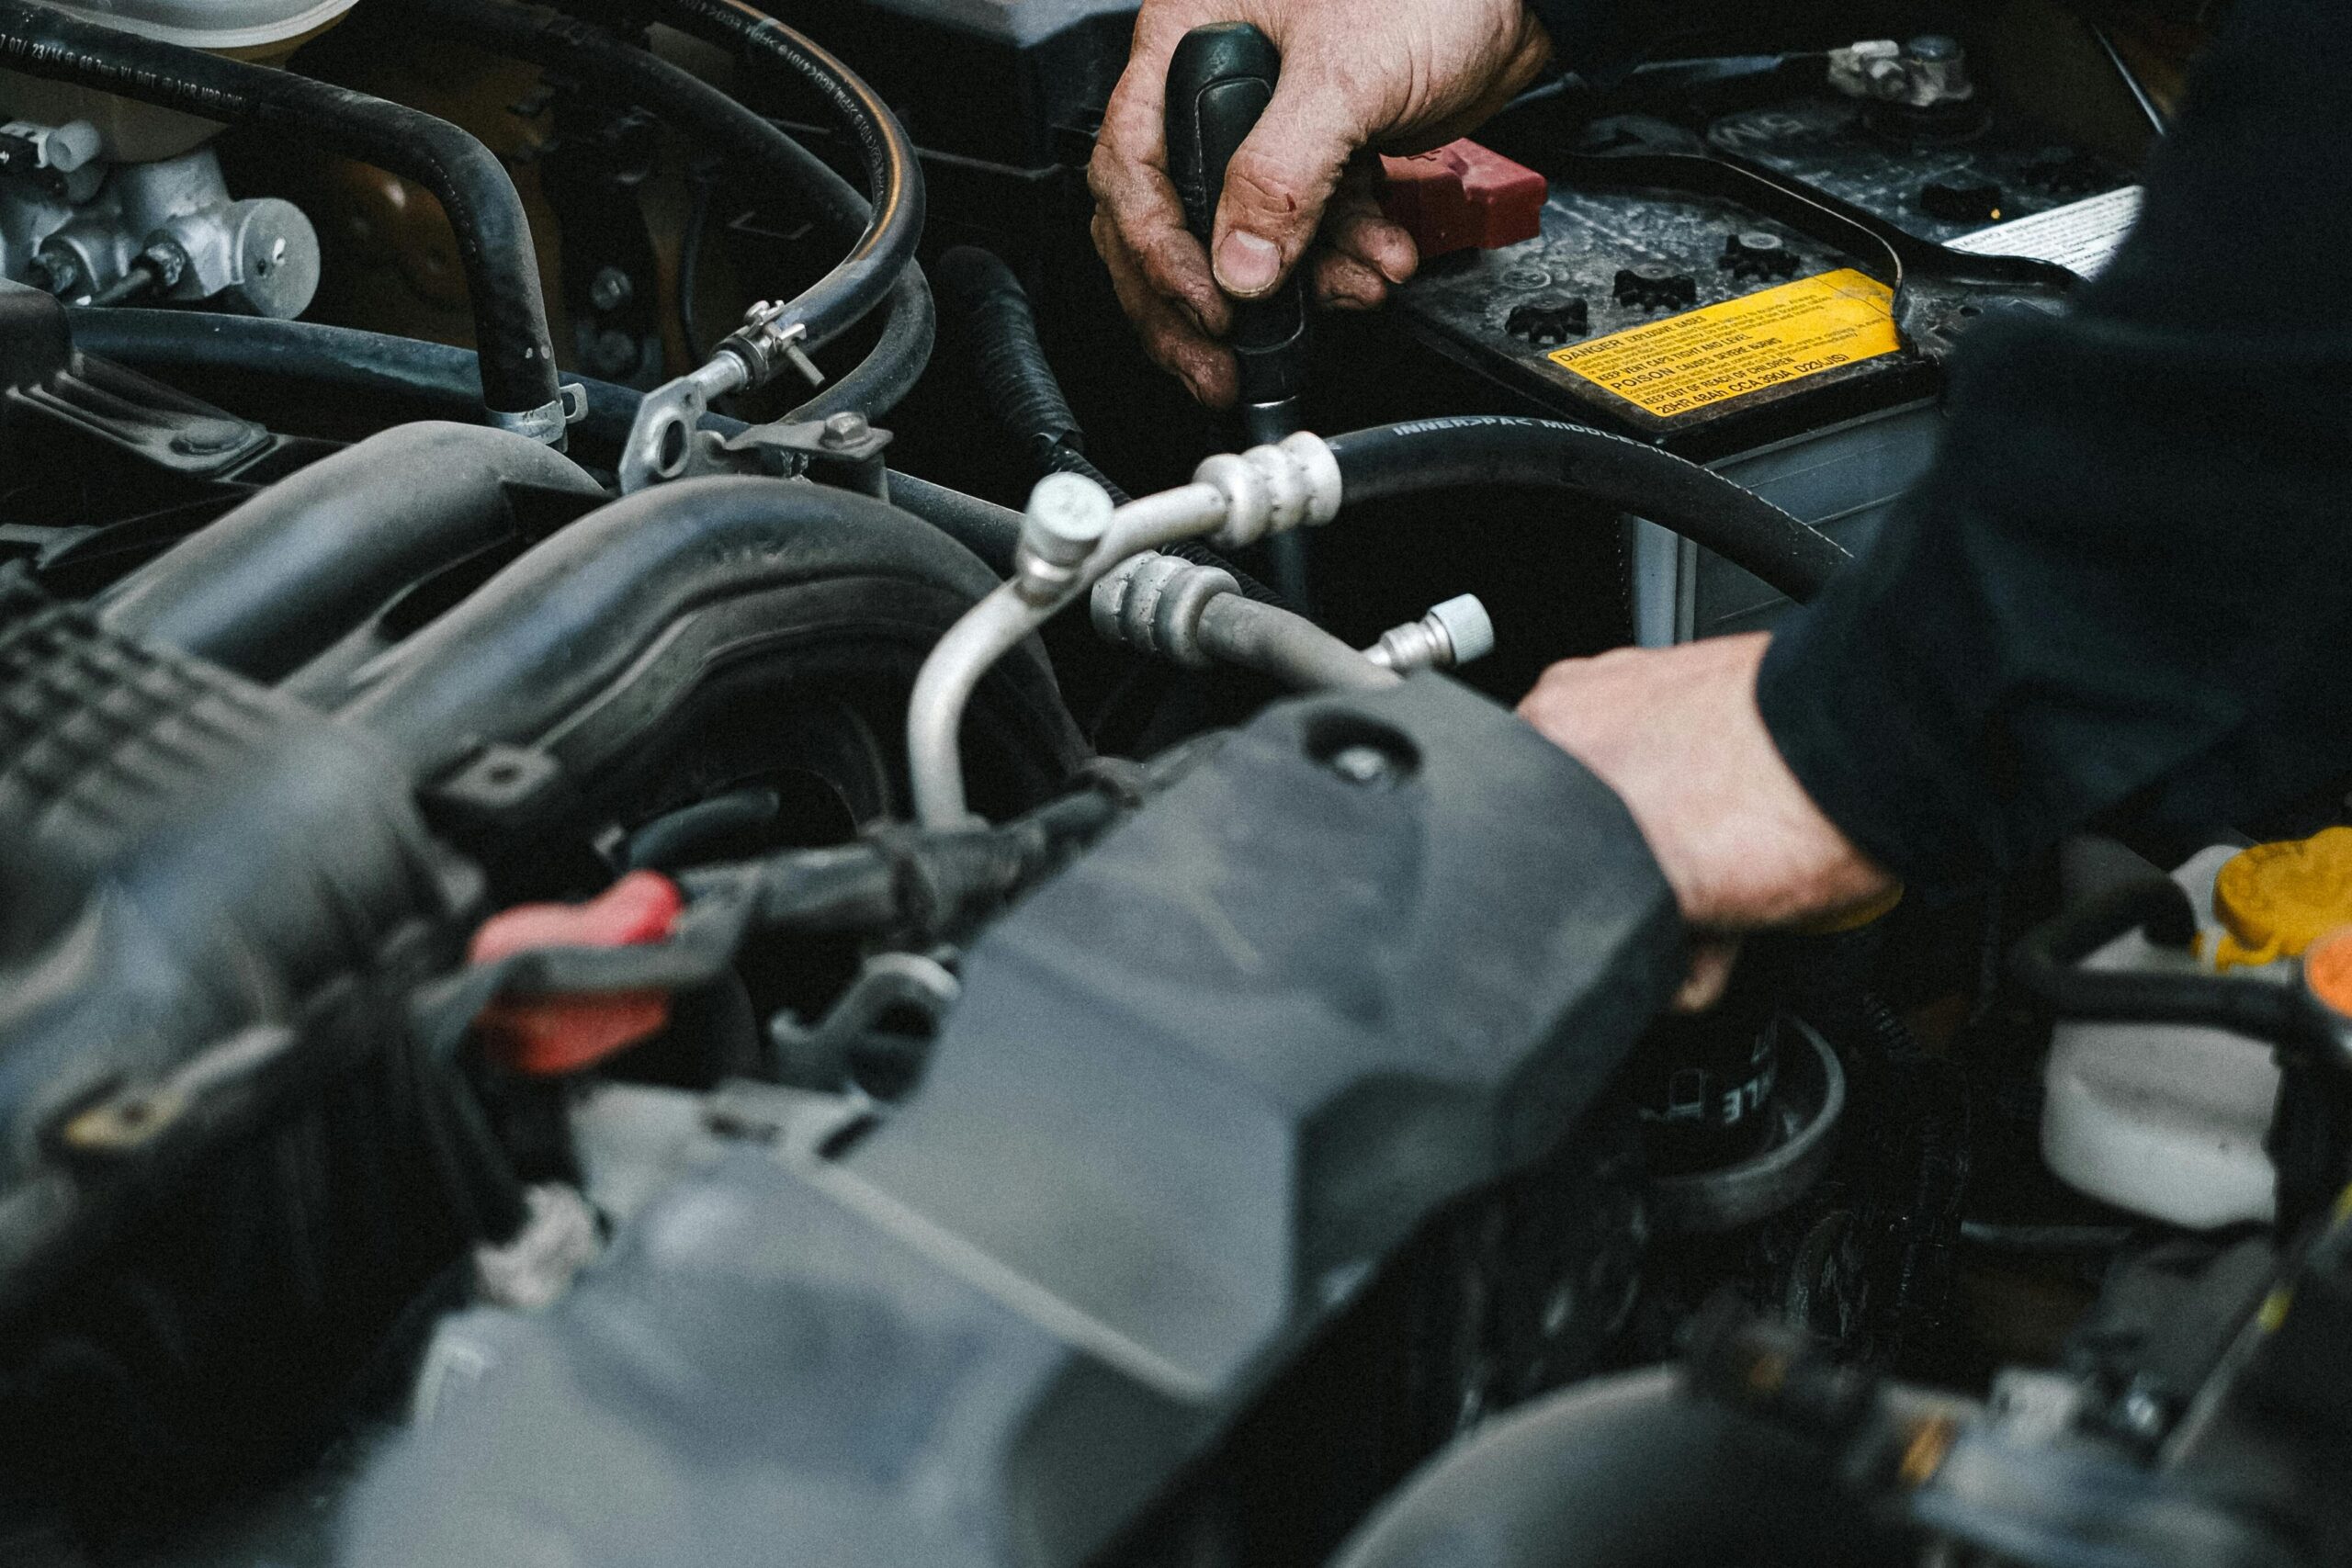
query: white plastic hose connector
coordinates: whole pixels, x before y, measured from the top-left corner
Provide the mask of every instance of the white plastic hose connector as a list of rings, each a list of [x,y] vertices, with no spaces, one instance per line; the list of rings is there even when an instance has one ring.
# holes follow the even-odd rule
[[[1242,454],[1218,454],[1204,460],[1195,471],[1193,481],[1216,488],[1226,498],[1227,516],[1211,539],[1217,547],[1235,550],[1256,543],[1268,536],[1301,525],[1329,523],[1338,513],[1342,491],[1339,468],[1322,438],[1301,431],[1275,445],[1256,446]]]

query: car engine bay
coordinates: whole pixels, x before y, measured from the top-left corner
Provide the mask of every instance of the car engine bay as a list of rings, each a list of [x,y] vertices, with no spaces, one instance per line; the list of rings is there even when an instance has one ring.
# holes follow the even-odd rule
[[[2352,1559],[2352,1027],[2319,962],[2352,909],[2352,795],[2182,839],[2121,821],[1973,899],[1894,898],[1837,921],[1751,938],[1719,1004],[1673,1012],[1692,939],[1626,806],[1510,708],[1553,660],[1765,628],[1828,585],[1936,451],[1947,359],[1980,318],[2056,310],[2123,235],[2206,8],[1813,3],[1527,92],[1469,141],[1383,164],[1385,209],[1419,242],[1423,271],[1380,311],[1310,313],[1293,291],[1240,318],[1241,412],[1201,409],[1136,348],[1089,242],[1085,167],[1135,16],[1116,0],[0,0],[0,1562],[73,1568],[710,1563],[1182,1565],[2315,1564]],[[1189,202],[1211,190],[1280,63],[1241,26],[1196,31],[1171,67],[1170,173]]]

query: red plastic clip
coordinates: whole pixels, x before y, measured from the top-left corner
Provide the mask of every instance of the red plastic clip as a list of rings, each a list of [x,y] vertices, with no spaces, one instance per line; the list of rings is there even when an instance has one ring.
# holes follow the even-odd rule
[[[1412,158],[1383,157],[1385,180],[1380,200],[1386,217],[1411,232],[1423,260],[1466,248],[1490,249],[1537,236],[1547,187],[1544,176],[1473,141],[1461,140]]]
[[[660,1032],[669,1021],[670,998],[666,992],[646,991],[581,997],[550,997],[493,1002],[476,1019],[475,1030],[496,1059],[513,1071],[536,1077],[571,1074]],[[493,916],[477,931],[469,947],[469,963],[485,964],[523,952],[560,947],[616,947],[658,942],[668,936],[684,907],[684,897],[673,882],[656,872],[630,872],[594,899],[576,905],[548,903],[518,906]]]

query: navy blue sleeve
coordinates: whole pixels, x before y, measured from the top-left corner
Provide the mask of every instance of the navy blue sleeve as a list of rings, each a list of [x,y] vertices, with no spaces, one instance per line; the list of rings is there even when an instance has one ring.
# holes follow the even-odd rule
[[[1938,459],[1862,558],[1775,637],[1758,684],[1762,714],[1783,755],[1816,802],[1865,852],[1924,891],[1975,886],[2091,820],[2121,810],[2177,830],[2203,830],[2281,804],[2352,769],[2352,34],[2331,0],[2242,0],[2152,164],[2143,218],[2108,272],[2063,317],[2022,316],[1982,325],[1959,352]]]

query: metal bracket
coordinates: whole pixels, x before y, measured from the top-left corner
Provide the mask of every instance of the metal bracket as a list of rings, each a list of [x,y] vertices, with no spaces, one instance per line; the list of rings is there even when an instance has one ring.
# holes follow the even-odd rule
[[[887,471],[882,455],[893,438],[889,431],[873,426],[862,413],[842,411],[820,422],[778,423],[751,427],[718,444],[717,451],[752,460],[744,466],[787,474],[805,473],[816,481],[888,500]]]
[[[617,471],[621,491],[629,494],[656,483],[703,474],[738,471],[718,456],[718,437],[698,428],[711,400],[749,385],[749,367],[732,353],[721,352],[695,370],[652,390],[643,399],[622,449]]]
[[[776,1076],[784,1084],[832,1091],[849,1081],[853,1057],[861,1055],[907,1055],[910,1042],[899,1034],[876,1034],[876,1028],[890,1011],[904,1009],[917,1013],[935,1028],[960,997],[960,982],[934,957],[905,953],[885,953],[868,960],[837,1002],[815,1026],[807,1026],[789,1011],[777,1013],[767,1028]]]
[[[540,407],[525,412],[486,411],[489,424],[547,445],[561,446],[571,425],[584,418],[588,411],[587,389],[578,382],[560,385],[557,397]]]

